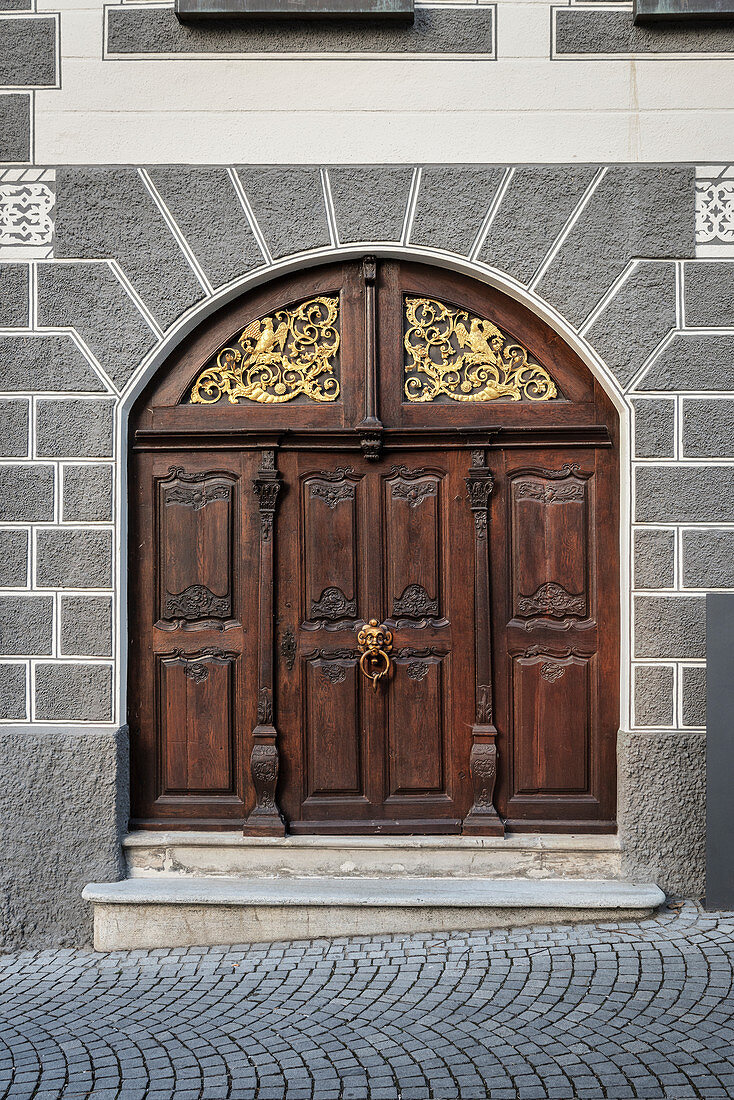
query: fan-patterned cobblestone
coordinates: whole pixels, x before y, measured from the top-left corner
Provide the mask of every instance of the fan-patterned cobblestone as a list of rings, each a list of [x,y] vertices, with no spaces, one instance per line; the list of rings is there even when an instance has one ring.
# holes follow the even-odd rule
[[[20,1100],[55,1100],[62,1097],[101,1100],[424,1100],[447,1098],[506,1100],[728,1099],[734,1095],[734,914],[708,915],[689,903],[645,922],[515,930],[94,954],[91,950],[51,950],[0,956],[0,1096]]]

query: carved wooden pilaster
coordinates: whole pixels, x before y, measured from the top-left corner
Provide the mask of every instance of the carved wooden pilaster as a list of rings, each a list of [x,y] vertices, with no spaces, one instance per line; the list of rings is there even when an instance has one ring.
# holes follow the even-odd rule
[[[472,746],[470,756],[470,771],[473,787],[473,805],[463,824],[464,834],[493,835],[504,835],[504,826],[494,806],[493,798],[497,772],[497,730],[494,724],[493,706],[488,527],[488,509],[494,481],[489,469],[485,464],[485,453],[482,448],[471,452],[471,469],[466,481],[469,505],[473,514],[475,530],[475,721],[472,727]]]
[[[362,271],[365,289],[365,414],[363,420],[355,427],[361,442],[362,452],[368,460],[377,460],[380,456],[382,448],[383,426],[378,416],[378,372],[377,357],[376,294],[377,265],[374,257],[366,257],[363,262]]]
[[[256,796],[256,805],[245,824],[245,834],[285,835],[285,823],[276,801],[276,790],[279,767],[279,757],[273,711],[274,629],[273,583],[274,579],[274,519],[280,487],[280,475],[276,469],[275,450],[263,450],[258,475],[253,482],[253,488],[259,504],[260,524],[259,609],[259,642],[258,671],[259,679],[257,723],[253,730],[253,746],[250,760],[252,778]]]

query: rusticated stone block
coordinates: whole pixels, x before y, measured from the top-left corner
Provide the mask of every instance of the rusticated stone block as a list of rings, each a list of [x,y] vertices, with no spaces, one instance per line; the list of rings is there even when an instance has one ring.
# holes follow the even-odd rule
[[[7,162],[27,162],[30,158],[30,95],[26,93],[10,93],[0,95],[0,160]]]
[[[225,168],[178,165],[151,168],[149,172],[151,179],[213,286],[227,282],[264,263],[264,258],[248,222],[232,181]]]
[[[552,166],[539,165],[516,168],[491,225],[480,254],[483,261],[508,273],[523,282],[528,283],[557,239],[594,177],[595,167],[574,165]]]
[[[651,166],[617,165],[608,169],[536,289],[573,323],[582,323],[633,257],[665,258],[691,257],[694,250],[694,168],[687,166]],[[637,328],[625,318],[617,348],[610,349],[618,358],[624,373],[629,373],[620,347],[632,338],[632,357],[640,367]],[[640,317],[649,315],[645,303],[639,300]]]
[[[339,239],[343,242],[354,241],[400,241],[413,171],[403,166],[355,166],[329,168],[329,177]]]
[[[677,658],[703,658],[705,654],[705,598],[697,596],[637,595],[634,599],[635,630],[634,635],[634,656],[640,658],[672,659]]]
[[[671,726],[673,722],[673,698],[674,676],[673,668],[669,666],[644,666],[635,666],[634,675],[634,708],[636,725],[652,727]]]
[[[694,726],[703,727],[706,723],[706,668],[701,666],[683,666],[681,670],[682,678],[682,725],[687,726]]]
[[[638,265],[586,334],[590,341],[623,386],[627,385],[676,322],[676,273],[674,264],[662,262],[655,263],[645,262]]]
[[[102,382],[70,336],[59,334],[41,334],[25,335],[5,334],[0,337],[0,389],[7,391],[61,391],[98,392],[104,389]],[[44,271],[59,268],[39,266],[39,281],[44,279]],[[57,323],[70,324],[68,317],[65,321]]]
[[[435,165],[423,169],[411,235],[411,243],[467,254],[477,234],[503,176],[503,169],[496,167],[448,165]]]
[[[30,266],[26,263],[1,263],[0,268],[0,325],[9,327],[24,326],[28,324],[29,316],[29,280],[28,271]]]
[[[4,457],[26,457],[28,453],[29,411],[29,401],[20,399],[2,399],[0,403],[0,455]]]
[[[237,171],[256,219],[271,253],[275,258],[315,248],[328,246],[330,241],[325,204],[319,169],[315,166],[238,166]]]
[[[684,530],[682,537],[682,567],[683,583],[686,587],[703,589],[712,588],[734,588],[734,530],[705,530]]]
[[[734,336],[727,334],[718,335],[687,333],[676,333],[668,344],[656,357],[642,379],[636,385],[637,391],[734,390]]]
[[[78,465],[64,464],[63,471],[62,522],[110,522],[113,518],[113,466],[87,463]]]
[[[644,523],[729,522],[734,514],[734,466],[674,466],[639,466],[636,471],[635,514],[636,521]]]
[[[48,521],[53,519],[54,509],[54,468],[49,465],[35,465],[9,464],[0,466],[0,521],[11,522],[19,522]]]
[[[182,312],[203,297],[204,291],[135,167],[84,167],[59,168],[56,179],[56,255],[60,257],[81,258],[115,257],[137,292],[160,323],[166,327]],[[100,309],[96,315],[99,326],[104,327],[104,312]]]
[[[112,656],[112,608],[111,597],[94,595],[86,596],[60,596],[60,639],[62,656]]]
[[[7,656],[18,656],[49,655],[52,651],[53,621],[53,598],[50,596],[5,594],[0,596],[0,654]]]
[[[688,897],[699,897],[704,889],[705,839],[705,735],[693,733],[657,732],[621,732],[618,741],[618,770],[619,786],[618,819],[623,848],[623,868],[626,875],[637,880],[655,881],[664,891]]]
[[[634,586],[638,589],[647,589],[670,588],[674,586],[675,550],[675,533],[668,529],[636,529],[634,533]]]
[[[675,399],[637,399],[632,402],[634,410],[634,452],[637,457],[675,457]]]
[[[110,400],[67,400],[44,399],[38,401],[36,416],[36,439],[37,453],[44,457],[107,457],[113,455],[114,411],[114,402]]]
[[[125,874],[120,842],[127,824],[129,779],[126,729],[39,727],[32,729],[7,726],[0,728],[0,785],[4,797],[3,820],[5,854],[0,867],[0,943],[5,951],[35,947],[70,946],[92,942],[92,909],[82,898],[82,887],[90,880],[115,881]]]
[[[122,389],[152,344],[156,341],[156,337],[125,289],[106,263],[54,264],[38,266],[39,321],[42,325],[72,326],[91,350],[114,385]],[[95,386],[51,386],[50,389],[64,388],[86,390],[103,388],[98,381]]]
[[[724,458],[734,457],[734,399],[716,399],[686,400],[682,402],[683,438],[683,452],[686,457],[701,457]]]
[[[26,587],[28,579],[28,534],[26,530],[5,529],[0,531],[0,588],[9,587]]]
[[[35,716],[38,721],[79,721],[83,722],[110,721],[112,712],[112,670],[109,665],[97,664],[63,664],[37,663],[35,667]]]
[[[41,587],[68,588],[110,588],[112,577],[111,532],[106,530],[65,529],[59,528],[38,531],[36,547],[36,584]]]
[[[26,721],[28,719],[26,681],[27,671],[26,664],[0,663],[0,720]]]
[[[688,327],[700,327],[734,326],[734,264],[730,261],[706,261],[704,262],[689,262],[684,265],[685,322]]]
[[[49,87],[56,83],[56,47],[57,21],[51,16],[30,15],[26,18],[0,19],[0,86]]]

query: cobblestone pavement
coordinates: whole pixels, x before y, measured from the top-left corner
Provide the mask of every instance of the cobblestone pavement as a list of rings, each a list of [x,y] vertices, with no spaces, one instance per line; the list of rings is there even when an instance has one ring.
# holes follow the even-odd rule
[[[414,1100],[443,1097],[502,1100],[734,1097],[734,913],[713,918],[690,905],[641,923],[321,941],[237,947],[138,951],[98,955],[89,950],[57,950],[0,956],[0,1097],[25,1098],[92,1097],[96,1100],[215,1100],[226,1097],[265,1100]]]

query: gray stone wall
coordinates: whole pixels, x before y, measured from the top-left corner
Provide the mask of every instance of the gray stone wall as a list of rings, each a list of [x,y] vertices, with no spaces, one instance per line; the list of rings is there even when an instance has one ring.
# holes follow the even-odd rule
[[[116,783],[100,779],[106,768],[123,775],[111,756],[116,727],[123,723],[119,689],[125,674],[125,654],[116,652],[117,625],[125,611],[114,577],[125,560],[118,533],[125,502],[116,498],[115,472],[126,456],[115,410],[129,407],[150,358],[171,334],[250,275],[263,279],[286,257],[307,265],[355,241],[385,252],[429,248],[441,262],[471,264],[478,277],[493,272],[550,307],[600,356],[633,424],[629,475],[632,614],[621,648],[632,687],[631,713],[622,719],[620,821],[632,868],[650,867],[664,888],[701,890],[702,756],[694,754],[704,725],[704,591],[733,586],[734,470],[731,445],[734,386],[734,259],[697,257],[694,210],[696,178],[691,166],[262,166],[234,166],[74,167],[43,170],[37,225],[37,259],[5,248],[0,265],[3,316],[0,336],[0,728],[29,762],[60,737],[74,768],[88,751],[98,776],[91,819],[78,810],[78,835],[98,838],[108,875],[114,873],[120,795]],[[86,936],[86,916],[69,901],[54,920],[32,893],[23,903],[24,862],[7,866],[11,919],[32,938]],[[68,831],[44,834],[49,848],[38,848],[50,893],[69,891],[66,858],[74,813],[67,802]],[[684,835],[685,876],[667,824],[672,802],[681,807],[679,778],[691,778],[676,835]],[[33,831],[38,803],[20,798],[13,813]],[[62,801],[66,781],[55,757],[46,783]]]
[[[41,946],[85,944],[92,940],[91,911],[80,895],[89,880],[114,881],[122,877],[123,869],[119,838],[127,823],[129,789],[127,731],[89,727],[85,729],[39,726],[32,729],[0,728],[0,844],[4,853],[0,868],[0,950],[11,950],[30,945]]]

